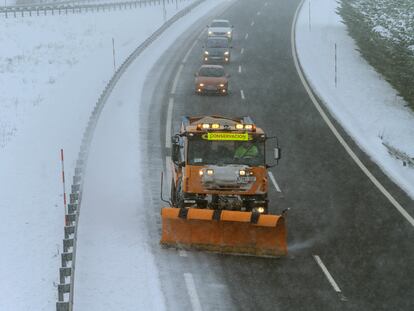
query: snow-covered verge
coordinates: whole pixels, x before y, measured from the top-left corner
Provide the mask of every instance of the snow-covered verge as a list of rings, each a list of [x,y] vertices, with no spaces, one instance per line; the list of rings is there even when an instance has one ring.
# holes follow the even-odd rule
[[[80,15],[35,17],[31,18],[0,20],[0,45],[5,48],[0,49],[0,206],[3,224],[0,228],[0,243],[2,247],[0,259],[0,310],[53,310],[56,301],[58,277],[64,217],[59,152],[61,147],[65,150],[67,182],[72,175],[83,132],[92,109],[103,88],[113,73],[112,37],[115,41],[115,56],[117,65],[165,21],[162,5],[140,9]],[[165,18],[169,18],[177,12],[176,3],[170,3],[167,7]],[[177,2],[179,11],[194,1]]]
[[[414,111],[414,2],[411,0],[341,0],[341,4],[339,8],[339,13],[347,26],[348,32],[355,40],[361,53],[367,61],[391,83],[396,90],[402,95]]]
[[[334,0],[311,0],[305,0],[298,18],[296,29],[296,44],[301,65],[312,87],[323,101],[334,116],[367,154],[396,182],[414,199],[414,169],[407,166],[403,166],[402,163],[389,155],[383,141],[414,158],[414,114],[393,88],[359,54],[354,40],[348,35],[346,27],[337,13],[338,3]],[[337,85],[335,85],[335,43],[337,47]]]

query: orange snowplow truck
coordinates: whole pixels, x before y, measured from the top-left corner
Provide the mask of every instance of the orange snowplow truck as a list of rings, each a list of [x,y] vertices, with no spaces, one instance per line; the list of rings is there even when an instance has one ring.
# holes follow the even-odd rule
[[[171,161],[172,176],[170,207],[162,208],[162,233],[161,244],[182,248],[192,248],[225,253],[245,254],[249,255],[279,257],[287,254],[285,219],[283,215],[268,215],[268,188],[267,167],[265,154],[267,137],[263,130],[257,127],[250,117],[230,118],[218,116],[204,116],[202,117],[183,117],[180,132],[172,136]],[[274,149],[276,162],[280,159],[280,147]]]

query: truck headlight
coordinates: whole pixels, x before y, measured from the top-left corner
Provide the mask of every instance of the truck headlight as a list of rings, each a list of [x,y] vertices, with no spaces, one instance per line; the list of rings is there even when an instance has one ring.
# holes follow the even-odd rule
[[[207,171],[207,175],[212,176],[214,174],[214,170],[212,169],[207,169],[206,173]]]
[[[212,31],[208,31],[208,35],[212,35],[214,33]]]
[[[231,36],[231,31],[228,31],[227,34],[229,36]]]
[[[240,170],[239,173],[240,176],[245,176],[246,175],[246,171],[244,170]]]
[[[204,175],[204,173],[202,169],[199,170],[199,175],[202,176]]]
[[[204,85],[205,84],[201,83],[200,82],[199,87],[204,87]]]
[[[205,56],[206,55],[209,55],[209,52],[208,51],[204,51]]]
[[[225,50],[224,55],[229,55],[229,51],[226,51]]]
[[[264,213],[265,210],[264,207],[258,207],[257,210],[257,212],[262,213]]]
[[[220,87],[224,87],[226,85],[222,84],[219,84]]]

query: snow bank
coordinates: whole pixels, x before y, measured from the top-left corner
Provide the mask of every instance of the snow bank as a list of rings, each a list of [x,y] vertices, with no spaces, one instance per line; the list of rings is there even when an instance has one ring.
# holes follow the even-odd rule
[[[414,169],[402,166],[402,162],[391,157],[382,143],[386,142],[392,146],[414,157],[414,113],[404,106],[408,105],[398,96],[396,92],[357,52],[357,47],[352,39],[348,35],[345,27],[336,13],[338,5],[335,0],[312,0],[310,6],[310,28],[309,24],[309,0],[306,0],[298,17],[296,33],[296,41],[300,62],[309,81],[313,88],[334,116],[367,154],[395,181],[414,199]],[[335,43],[337,47],[337,87],[335,83]]]

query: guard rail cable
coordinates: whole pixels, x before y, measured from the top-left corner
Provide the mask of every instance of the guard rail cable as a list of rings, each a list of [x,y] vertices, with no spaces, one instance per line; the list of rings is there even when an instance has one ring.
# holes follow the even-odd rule
[[[407,166],[407,165],[412,168],[414,168],[414,157],[411,157],[406,153],[392,146],[388,143],[386,142],[382,142],[382,144],[386,147],[389,154],[393,157],[397,159],[402,161],[403,166]]]
[[[0,15],[6,18],[13,17],[15,18],[29,16],[46,16],[48,13],[60,15],[72,13],[72,14],[79,13],[92,12],[96,10],[96,12],[114,9],[128,9],[139,8],[153,5],[157,5],[181,2],[185,0],[135,0],[131,1],[104,2],[93,4],[79,4],[66,2],[63,4],[50,4],[52,3],[38,5],[26,6],[20,6],[0,7]]]
[[[101,112],[117,82],[133,61],[156,39],[168,28],[175,22],[187,14],[205,0],[198,0],[176,14],[159,28],[149,37],[143,42],[129,55],[115,72],[98,99],[91,114],[86,128],[84,132],[76,164],[67,212],[65,216],[65,221],[63,245],[63,251],[61,254],[61,266],[59,270],[58,299],[56,306],[57,311],[73,311],[75,271],[77,236],[79,217],[82,199],[83,179],[83,174],[86,167],[90,144]]]

